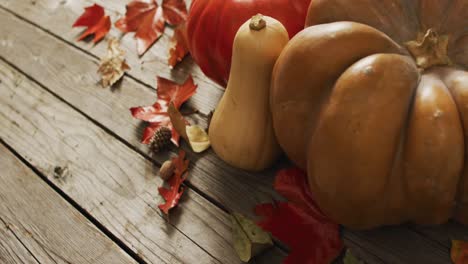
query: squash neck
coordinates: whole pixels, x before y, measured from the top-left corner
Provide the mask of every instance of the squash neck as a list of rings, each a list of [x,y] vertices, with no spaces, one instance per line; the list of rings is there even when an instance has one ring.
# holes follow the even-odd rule
[[[417,39],[412,41],[406,42],[405,45],[407,49],[416,61],[417,66],[423,69],[427,69],[433,66],[444,66],[451,65],[450,57],[449,59],[448,54],[448,47],[449,39],[448,35],[440,35],[433,29],[429,29],[423,34],[419,34]]]

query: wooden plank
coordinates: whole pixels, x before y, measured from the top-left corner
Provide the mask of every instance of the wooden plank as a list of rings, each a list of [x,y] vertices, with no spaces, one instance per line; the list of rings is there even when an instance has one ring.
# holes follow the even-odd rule
[[[128,78],[124,77],[119,88],[112,91],[108,89],[103,89],[98,85],[99,77],[96,73],[97,61],[78,50],[4,11],[0,9],[0,21],[4,28],[0,40],[0,55],[53,92],[78,109],[107,128],[143,153],[148,153],[148,147],[140,143],[143,123],[132,118],[128,109],[133,106],[153,104],[155,96],[154,91]],[[271,187],[272,183],[274,168],[266,172],[253,174],[232,168],[220,160],[210,149],[201,155],[189,154],[194,162],[189,182],[197,188],[228,208],[229,210],[252,214],[251,209],[261,201],[270,201],[272,196],[278,198]],[[162,154],[153,157],[156,162],[160,164],[167,159],[168,155]],[[201,119],[192,120],[204,126],[207,120]]]
[[[15,237],[14,233],[10,230],[8,226],[0,220],[0,263],[39,263],[20,241]]]
[[[196,82],[200,85],[198,93],[192,98],[191,102],[192,106],[200,110],[202,113],[207,114],[215,107],[224,90],[213,82],[206,78],[199,68],[189,56],[179,65],[172,71],[167,64],[169,42],[173,31],[170,27],[166,27],[165,34],[146,52],[142,58],[139,58],[136,51],[136,43],[133,37],[133,33],[123,35],[117,28],[113,27],[108,35],[121,38],[121,46],[127,53],[126,57],[129,65],[131,66],[130,75],[150,86],[154,88],[156,75],[172,79],[181,80],[185,80],[189,74],[193,75]],[[84,12],[84,7],[92,5],[95,3],[99,4],[106,8],[106,12],[114,22],[125,13],[125,1],[117,0],[112,1],[104,0],[65,1],[53,0],[29,1],[1,0],[0,5],[22,16],[26,17],[32,22],[41,26],[74,45],[97,57],[102,57],[107,47],[107,41],[102,41],[96,45],[91,42],[75,41],[84,28],[78,28],[72,29],[71,25]]]
[[[192,191],[188,190],[180,208],[172,214],[171,223],[166,223],[156,206],[163,201],[157,193],[157,187],[163,183],[156,175],[157,169],[149,162],[65,104],[48,93],[2,62],[0,68],[0,137],[58,187],[107,228],[119,239],[150,263],[240,263],[231,246],[229,220],[226,214]],[[54,172],[57,167],[67,168],[65,174],[57,176]]]
[[[131,144],[145,151],[146,147],[139,143],[138,139],[141,132],[141,122],[135,120],[130,117],[128,108],[135,105],[152,103],[154,95],[153,91],[129,79],[122,82],[121,89],[112,92],[100,88],[97,84],[98,79],[95,73],[96,62],[91,60],[80,52],[20,21],[4,11],[0,11],[2,23],[6,26],[18,26],[15,31],[30,35],[21,37],[12,31],[6,35],[0,36],[0,45],[4,44],[5,49],[0,49],[0,56],[6,56],[10,52],[14,52],[13,57],[20,68],[43,82],[43,84],[63,98],[68,100],[79,109],[98,121],[103,123],[117,134],[131,140]],[[199,166],[208,163],[205,167],[216,178],[217,184],[229,184],[229,180],[223,180],[217,172],[210,171],[212,161],[210,159],[203,161],[198,160],[192,169],[192,179],[201,180],[198,175],[203,175],[206,171],[200,171]],[[217,218],[225,220],[226,215],[218,209],[212,209],[218,214],[223,214]],[[238,184],[239,191],[235,194],[245,196],[241,189],[248,189]],[[159,162],[165,161],[168,157],[163,155],[158,157]],[[230,233],[226,236],[226,226],[220,235],[229,238]],[[31,57],[36,62],[33,66],[28,62]],[[10,41],[15,42],[15,47],[10,49]],[[205,180],[205,189],[212,183]],[[229,259],[235,260],[233,254],[228,254]],[[231,168],[223,172],[236,171]],[[220,194],[224,194],[223,190],[219,190]],[[198,120],[199,124],[204,120]],[[192,161],[198,158],[192,157]],[[75,62],[70,65],[70,61]],[[237,184],[232,184],[235,188]]]
[[[448,249],[435,241],[430,240],[416,232],[412,232],[400,226],[393,226],[391,227],[379,228],[367,231],[355,231],[345,230],[344,235],[347,239],[371,252],[386,263],[398,264],[415,263],[435,264],[440,263],[450,263],[450,257]],[[367,261],[365,257],[362,258]]]
[[[6,30],[0,43],[5,43],[6,48],[0,51],[0,55],[19,67],[34,78],[67,101],[123,138],[132,145],[144,152],[145,148],[137,141],[139,124],[127,117],[127,108],[136,104],[130,101],[151,103],[151,95],[145,88],[125,77],[120,89],[112,93],[96,87],[97,77],[93,72],[96,62],[61,42],[25,23],[13,18],[8,13],[4,14],[0,20],[4,23]],[[270,199],[275,194],[271,187],[272,173],[273,169],[268,172],[260,174],[252,174],[236,170],[223,164],[211,151],[201,155],[191,156],[196,161],[192,172],[191,183],[197,188],[215,199],[229,209],[251,215],[251,209],[255,204]],[[397,231],[401,237],[414,233],[403,228]],[[37,65],[32,65],[24,57],[33,57]],[[366,239],[355,234],[356,245],[360,243],[359,239]],[[23,32],[24,37],[20,36],[15,37],[17,31]],[[163,161],[166,157],[155,157],[159,161]],[[13,42],[15,43],[15,48],[10,47]],[[73,64],[67,63],[71,61],[75,62]]]
[[[367,250],[363,250],[361,243],[357,243],[352,240],[347,236],[344,237],[344,242],[347,248],[347,249],[351,250],[352,254],[356,257],[361,260],[365,260],[365,264],[385,264],[386,262],[380,258],[371,253]]]
[[[82,215],[28,168],[23,164],[6,148],[0,144],[0,166],[2,170],[0,178],[0,223],[7,227],[14,235],[29,251],[27,256],[32,255],[41,263],[57,263],[61,262],[70,263],[137,263],[133,259],[104,234],[97,229],[91,222]],[[22,254],[21,250],[14,249],[15,253]]]
[[[466,226],[462,226],[461,224],[451,221],[443,225],[434,227],[428,226],[417,226],[413,225],[412,228],[416,230],[425,236],[426,236],[432,240],[436,241],[448,248],[449,248],[451,244],[451,240],[461,240],[468,241],[468,229]]]

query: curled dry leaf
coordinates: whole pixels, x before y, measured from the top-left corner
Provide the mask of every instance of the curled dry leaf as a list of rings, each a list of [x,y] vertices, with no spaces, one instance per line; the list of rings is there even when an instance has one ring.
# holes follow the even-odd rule
[[[210,143],[209,138],[207,134],[201,127],[194,125],[190,125],[188,121],[187,121],[176,107],[171,103],[168,110],[170,119],[175,129],[185,141],[189,143],[191,147],[194,152],[198,153],[202,152],[210,147]]]
[[[333,222],[321,212],[310,191],[307,181],[307,175],[302,171],[298,169],[280,170],[275,179],[274,187],[276,191],[288,200],[288,202],[278,202],[274,204],[260,204],[255,207],[257,215],[263,216],[263,220],[258,223],[263,229],[271,232],[273,236],[279,239],[290,247],[290,253],[283,263],[288,264],[302,263],[307,264],[329,264],[339,255],[343,247],[343,243],[340,237],[339,226]]]
[[[72,27],[79,27],[84,26],[88,29],[79,36],[78,40],[82,40],[88,36],[94,34],[93,42],[96,43],[99,41],[109,32],[111,25],[110,17],[105,15],[104,9],[99,5],[95,4],[92,6],[86,7],[84,12],[75,22]]]
[[[193,126],[187,126],[186,129],[186,133],[188,137],[191,146],[194,152],[199,153],[204,151],[210,147],[210,142],[209,137],[205,130],[204,130],[200,127],[196,125],[191,125]]]
[[[177,108],[175,106],[172,102],[169,105],[168,111],[170,119],[175,129],[183,139],[189,142],[188,136],[186,132],[186,127],[188,123]]]
[[[171,68],[175,67],[178,63],[182,61],[185,56],[189,53],[186,29],[186,24],[184,23],[175,28],[174,33],[170,41],[169,52],[168,63]]]
[[[100,65],[98,71],[101,75],[102,79],[101,83],[103,87],[111,86],[119,80],[123,76],[125,71],[130,69],[130,68],[125,61],[125,52],[120,48],[118,39],[113,38],[108,41],[108,45],[107,54],[101,60]]]
[[[347,249],[345,255],[343,259],[343,264],[364,264],[364,262],[360,260],[352,254],[351,250],[349,249]]]
[[[137,40],[137,46],[138,54],[141,55],[163,34],[166,22],[169,24],[176,26],[185,21],[187,17],[187,10],[185,0],[163,0],[161,7],[155,0],[148,1],[140,0],[135,0],[126,5],[126,13],[124,17],[118,20],[114,25],[123,32],[136,32],[135,37]]]
[[[173,102],[175,108],[177,109],[196,92],[197,86],[194,82],[192,76],[189,77],[184,84],[180,85],[169,80],[159,77],[157,79],[157,100],[153,105],[144,107],[134,107],[130,109],[131,113],[133,117],[144,121],[149,122],[149,124],[145,129],[143,133],[142,144],[149,144],[154,135],[159,128],[165,126],[172,130],[172,137],[171,141],[177,146],[179,141],[179,133],[177,133],[173,126],[169,116],[168,110],[170,102]]]
[[[184,191],[182,184],[187,178],[188,172],[189,161],[185,159],[185,152],[180,150],[179,156],[172,158],[171,160],[174,166],[174,174],[168,182],[170,188],[160,187],[158,190],[160,195],[165,199],[165,203],[158,206],[161,211],[167,216],[169,215],[169,210],[177,206],[180,199]]]
[[[231,216],[234,246],[237,253],[242,262],[247,262],[253,257],[260,253],[264,250],[272,246],[273,244],[270,234],[264,231],[256,225],[253,221],[238,213],[233,213]]]
[[[464,241],[456,240],[452,240],[451,253],[451,258],[453,263],[456,264],[464,264],[468,263],[468,242]]]

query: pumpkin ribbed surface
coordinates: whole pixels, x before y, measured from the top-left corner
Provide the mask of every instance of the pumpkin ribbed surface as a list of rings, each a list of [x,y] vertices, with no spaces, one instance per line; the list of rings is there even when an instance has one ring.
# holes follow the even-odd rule
[[[305,28],[290,41],[279,58],[274,69],[271,98],[271,106],[276,136],[281,146],[293,161],[308,172],[310,186],[322,210],[340,224],[356,228],[366,228],[409,221],[422,224],[439,224],[452,217],[468,225],[468,54],[468,1],[464,0],[313,0],[310,6]]]

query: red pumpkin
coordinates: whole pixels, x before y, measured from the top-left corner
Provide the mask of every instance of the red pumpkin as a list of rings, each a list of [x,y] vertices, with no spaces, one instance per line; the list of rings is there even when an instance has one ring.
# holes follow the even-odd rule
[[[191,55],[208,77],[224,87],[227,83],[231,62],[233,40],[238,29],[242,24],[254,15],[258,13],[272,17],[280,21],[286,28],[291,37],[304,28],[305,20],[309,4],[311,0],[245,0],[241,1],[237,0],[193,0],[190,10],[187,23],[188,44]]]

